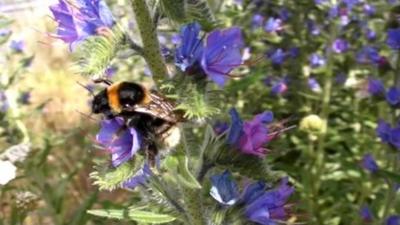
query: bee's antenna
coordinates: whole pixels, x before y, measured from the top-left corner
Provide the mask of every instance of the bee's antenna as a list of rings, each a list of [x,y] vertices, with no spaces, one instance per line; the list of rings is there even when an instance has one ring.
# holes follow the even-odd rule
[[[93,98],[95,96],[93,92],[93,90],[92,90],[85,85],[84,85],[78,81],[76,81],[76,83],[88,91],[92,96]]]
[[[99,79],[94,79],[93,82],[96,83],[104,83],[109,86],[110,86],[114,83],[110,80],[102,78],[97,78]]]

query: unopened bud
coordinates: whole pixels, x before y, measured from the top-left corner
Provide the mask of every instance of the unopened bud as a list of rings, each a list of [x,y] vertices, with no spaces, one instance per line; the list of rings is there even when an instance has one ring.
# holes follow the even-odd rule
[[[324,130],[324,122],[318,115],[312,114],[303,118],[300,123],[300,129],[304,131],[316,133],[322,133]]]

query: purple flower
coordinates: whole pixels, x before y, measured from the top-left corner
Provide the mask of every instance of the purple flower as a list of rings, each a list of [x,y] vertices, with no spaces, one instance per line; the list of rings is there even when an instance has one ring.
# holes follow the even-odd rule
[[[290,18],[291,14],[287,8],[283,8],[281,9],[280,9],[278,13],[280,18],[282,21],[286,21]]]
[[[253,201],[261,196],[265,191],[267,186],[265,182],[259,181],[257,182],[255,182],[247,186],[244,190],[244,192],[242,196],[242,200],[245,204],[249,204],[253,202]]]
[[[269,33],[276,32],[278,32],[282,30],[283,29],[282,20],[278,18],[274,18],[272,17],[268,19],[264,27],[264,30]]]
[[[112,166],[116,167],[127,161],[133,157],[136,152],[140,149],[140,138],[138,132],[133,128],[125,128],[124,122],[122,118],[116,118],[108,120],[103,120],[101,124],[101,128],[99,132],[96,136],[96,141],[110,151],[112,158]]]
[[[344,73],[340,73],[335,76],[335,81],[337,84],[344,85],[346,83],[347,79],[347,75]]]
[[[267,148],[262,147],[272,139],[268,132],[267,124],[273,120],[273,116],[272,112],[267,111],[263,113],[257,115],[250,121],[246,121],[243,123],[235,109],[231,109],[230,112],[232,122],[231,127],[229,131],[228,138],[228,143],[232,145],[237,145],[242,153],[247,154],[255,155],[260,157],[264,157],[267,152]]]
[[[20,94],[22,95],[20,96],[19,100],[22,104],[27,105],[31,103],[31,92],[27,91]]]
[[[240,28],[236,27],[232,27],[224,30],[215,30],[209,34],[207,38],[206,45],[203,52],[201,63],[202,68],[209,78],[213,81],[220,86],[224,85],[231,71],[241,65],[242,61],[241,49],[244,45],[242,35]]]
[[[270,59],[272,63],[272,64],[276,65],[280,65],[283,64],[283,63],[286,58],[287,54],[280,48],[274,51],[269,53],[270,54],[267,54]]]
[[[218,135],[222,134],[223,133],[229,129],[229,125],[227,123],[218,121],[214,124],[214,132]]]
[[[10,48],[14,51],[20,53],[24,51],[25,44],[23,40],[12,40],[10,44]]]
[[[306,26],[308,30],[312,35],[316,36],[320,34],[321,33],[321,29],[320,28],[316,23],[315,21],[311,20],[307,20],[306,22]]]
[[[184,72],[191,67],[196,63],[198,63],[202,55],[203,51],[203,42],[199,37],[200,29],[201,29],[200,25],[196,22],[197,23],[191,23],[186,25],[182,27],[180,33],[181,45],[176,49],[175,60],[175,64]]]
[[[235,204],[239,198],[240,195],[239,192],[236,182],[232,180],[231,176],[232,176],[230,172],[226,170],[224,173],[218,175],[214,175],[210,178],[211,180],[212,186],[210,191],[210,195],[221,204],[230,206]]]
[[[131,177],[122,184],[122,187],[132,189],[140,185],[144,185],[148,180],[151,175],[152,177],[152,172],[148,164],[144,164],[144,166]]]
[[[385,225],[400,225],[400,216],[396,215],[392,215],[388,217],[386,221]]]
[[[336,53],[342,53],[348,50],[349,46],[349,45],[347,41],[343,39],[336,39],[332,44],[332,50]]]
[[[0,91],[0,112],[4,112],[3,113],[7,111],[9,107],[9,103],[6,95],[4,91]]]
[[[111,66],[107,67],[105,71],[105,75],[109,78],[113,77],[116,73],[118,71],[118,67],[116,66]]]
[[[377,35],[375,31],[370,28],[367,28],[365,31],[366,38],[371,41],[371,40],[375,40]]]
[[[267,149],[263,146],[269,142],[270,138],[266,124],[266,123],[271,122],[273,117],[272,112],[265,112],[265,113],[257,115],[252,119],[254,120],[244,122],[243,126],[242,135],[239,140],[239,148],[242,153],[259,156],[259,157],[263,157],[267,153]]]
[[[102,28],[111,28],[115,23],[111,12],[106,4],[103,0],[77,0],[77,6],[70,5],[72,4],[65,0],[59,0],[58,4],[50,6],[50,9],[54,17],[58,24],[57,33],[57,37],[67,43],[69,43],[72,48],[79,42],[90,36],[100,34]]]
[[[271,88],[271,94],[274,95],[281,95],[287,92],[288,89],[287,80],[283,78],[284,79],[281,79],[274,83]]]
[[[381,58],[377,49],[373,47],[369,46],[364,46],[356,55],[356,59],[358,63],[365,64],[377,64],[380,62]]]
[[[258,14],[254,14],[252,18],[252,23],[251,23],[253,28],[258,28],[262,27],[264,21],[264,17],[262,15]]]
[[[367,16],[371,16],[375,14],[376,13],[376,9],[375,6],[365,3],[367,4],[364,4],[363,8],[364,12]]]
[[[386,42],[388,46],[394,50],[399,50],[400,48],[400,28],[395,28],[397,29],[389,29],[387,33],[387,38]]]
[[[310,64],[312,68],[317,68],[325,65],[326,63],[326,62],[325,58],[324,58],[318,54],[317,53],[313,53],[309,58]]]
[[[391,106],[396,107],[400,106],[400,89],[399,89],[395,87],[390,87],[386,94],[386,100]]]
[[[372,78],[373,77],[369,77],[367,80],[366,87],[366,91],[368,94],[369,95],[375,96],[379,95],[383,95],[383,94],[385,91],[385,87],[382,82],[381,80]]]
[[[309,87],[311,91],[318,93],[322,91],[321,87],[317,80],[315,78],[311,77],[309,78],[308,79],[308,83],[307,81],[308,87]]]
[[[373,218],[373,215],[370,209],[367,205],[363,205],[360,210],[359,214],[361,218],[364,222],[372,222]]]
[[[294,192],[294,188],[288,185],[288,179],[284,178],[276,189],[264,192],[264,193],[258,196],[251,201],[246,203],[245,210],[245,214],[248,219],[253,222],[264,225],[275,225],[279,221],[285,221],[288,216],[286,204],[289,197]]]
[[[382,120],[379,120],[378,125],[376,129],[376,133],[383,143],[389,144],[394,147],[398,149],[400,149],[400,124],[397,125],[397,127],[393,127],[393,129],[390,124]]]
[[[362,159],[361,162],[361,166],[368,171],[372,173],[373,173],[377,172],[379,168],[374,158],[371,154],[365,154]]]

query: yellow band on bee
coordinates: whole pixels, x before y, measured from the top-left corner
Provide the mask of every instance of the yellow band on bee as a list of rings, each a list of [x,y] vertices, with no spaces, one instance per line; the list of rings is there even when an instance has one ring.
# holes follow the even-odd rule
[[[120,113],[122,109],[122,107],[119,100],[119,89],[120,83],[115,83],[107,88],[107,95],[109,104],[112,110],[117,113]]]

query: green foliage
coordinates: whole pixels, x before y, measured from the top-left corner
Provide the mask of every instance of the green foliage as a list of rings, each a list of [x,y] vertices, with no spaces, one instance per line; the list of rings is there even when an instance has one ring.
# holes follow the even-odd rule
[[[179,23],[183,23],[184,22],[186,17],[185,4],[185,0],[160,0],[160,8],[163,13],[170,19]]]
[[[75,61],[78,67],[78,71],[81,75],[86,76],[97,79],[98,78],[102,78],[105,71],[120,49],[123,43],[123,35],[124,35],[118,26],[114,26],[116,27],[111,30],[106,30],[104,35],[98,36],[92,36],[83,41],[83,43],[80,43],[74,53]]]
[[[169,215],[150,212],[145,211],[138,209],[133,208],[131,209],[102,209],[88,210],[87,212],[90,214],[97,216],[109,218],[122,220],[123,219],[127,219],[132,220],[143,223],[161,224],[171,222],[175,220],[175,218]]]
[[[95,171],[90,174],[90,178],[94,180],[94,184],[99,186],[100,191],[101,190],[106,190],[110,191],[120,187],[124,182],[130,178],[139,170],[140,166],[140,164],[136,163],[133,161],[128,161],[117,167],[112,169],[99,166],[97,167]]]

